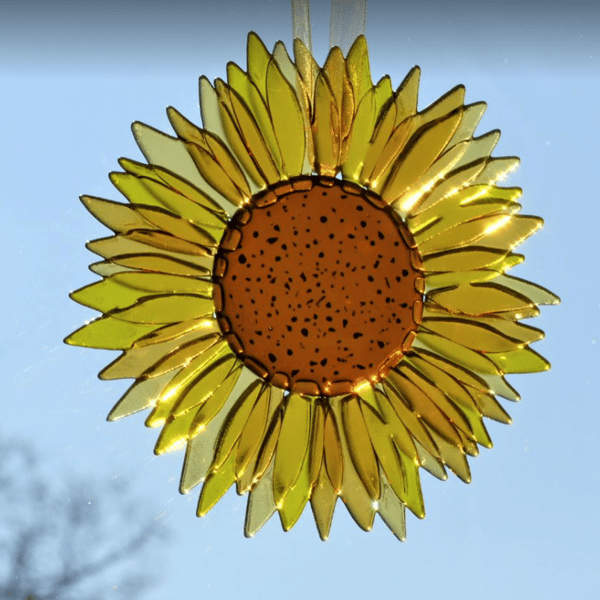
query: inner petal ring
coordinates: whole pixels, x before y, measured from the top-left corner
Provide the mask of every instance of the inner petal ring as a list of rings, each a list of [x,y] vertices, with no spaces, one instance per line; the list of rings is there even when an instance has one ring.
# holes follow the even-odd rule
[[[253,198],[250,203],[235,214],[219,247],[214,270],[216,312],[222,330],[232,348],[252,371],[279,387],[311,395],[332,396],[351,392],[366,382],[374,383],[382,379],[411,346],[419,322],[423,296],[423,280],[419,267],[420,260],[410,233],[402,221],[380,197],[358,186],[336,179],[317,177],[302,177],[275,186]]]

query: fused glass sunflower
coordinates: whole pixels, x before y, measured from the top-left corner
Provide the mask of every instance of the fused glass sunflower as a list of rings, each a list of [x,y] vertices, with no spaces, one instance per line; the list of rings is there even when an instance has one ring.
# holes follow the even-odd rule
[[[466,483],[471,479],[467,458],[492,445],[483,418],[511,422],[496,397],[518,400],[517,392],[505,381],[505,374],[544,371],[550,364],[529,347],[544,333],[519,321],[539,314],[538,305],[559,302],[550,291],[505,273],[524,259],[513,249],[543,225],[541,218],[519,215],[521,189],[497,186],[519,159],[490,157],[500,132],[473,137],[485,103],[464,104],[464,86],[456,87],[423,111],[417,109],[419,69],[413,68],[395,92],[388,76],[372,84],[365,38],[359,37],[346,56],[335,46],[321,68],[300,40],[295,40],[293,61],[280,41],[271,54],[254,33],[249,34],[247,71],[230,62],[227,81],[200,79],[202,129],[170,107],[168,113],[176,138],[137,122],[132,131],[148,163],[122,159],[111,179],[128,204],[83,195],[84,206],[115,234],[89,243],[88,248],[105,259],[90,266],[103,279],[71,294],[73,299],[104,314],[67,337],[69,344],[123,351],[99,376],[104,379],[131,378],[135,382],[110,413],[110,421],[150,408],[147,426],[162,428],[154,451],[158,454],[187,447],[180,489],[183,494],[202,482],[197,514],[205,515],[234,483],[239,494],[249,493],[245,532],[251,536],[277,511],[285,530],[292,527],[310,501],[321,539],[327,539],[336,502],[340,497],[359,526],[369,531],[377,512],[400,540],[405,537],[405,508],[424,517],[419,467],[445,480],[447,467]]]

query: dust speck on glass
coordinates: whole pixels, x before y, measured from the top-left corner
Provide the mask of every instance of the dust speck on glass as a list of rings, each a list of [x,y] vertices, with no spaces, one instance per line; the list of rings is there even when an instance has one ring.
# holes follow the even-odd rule
[[[290,530],[310,502],[320,537],[327,539],[338,497],[361,528],[370,531],[377,513],[399,539],[405,539],[405,509],[424,517],[419,468],[445,480],[449,469],[465,482],[471,481],[467,458],[492,445],[483,418],[509,423],[510,418],[498,399],[518,400],[518,394],[505,379],[506,374],[544,371],[550,364],[529,346],[543,337],[543,332],[520,321],[539,315],[538,305],[558,303],[558,297],[539,286],[506,273],[524,260],[514,249],[542,225],[541,218],[520,214],[520,188],[497,185],[518,165],[518,158],[490,156],[501,134],[497,131],[473,137],[486,103],[464,104],[465,88],[459,85],[425,109],[417,109],[420,69],[413,67],[395,92],[389,76],[372,83],[365,36],[358,36],[346,54],[336,45],[320,67],[301,38],[294,39],[292,59],[282,41],[270,53],[255,32],[248,35],[246,70],[229,62],[226,81],[200,78],[201,128],[170,107],[167,111],[175,137],[136,122],[132,130],[147,163],[123,158],[111,179],[128,203],[82,195],[83,205],[114,234],[88,243],[87,248],[104,259],[90,266],[102,279],[70,294],[74,300],[103,314],[66,338],[68,344],[123,351],[99,376],[103,379],[131,378],[135,381],[109,414],[109,421],[148,409],[147,426],[161,428],[155,450],[157,454],[186,448],[180,492],[202,485],[196,514],[204,516],[232,485],[248,497],[245,533],[250,537],[277,511],[284,529]]]

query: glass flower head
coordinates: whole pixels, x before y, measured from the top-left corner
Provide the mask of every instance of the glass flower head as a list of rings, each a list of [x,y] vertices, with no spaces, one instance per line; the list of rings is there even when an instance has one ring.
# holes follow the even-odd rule
[[[471,479],[467,458],[492,445],[483,418],[511,422],[496,397],[518,400],[517,392],[505,381],[505,374],[544,371],[550,364],[530,347],[544,333],[519,321],[539,314],[538,305],[559,302],[550,291],[505,273],[524,259],[514,248],[543,225],[541,218],[520,215],[520,188],[496,186],[518,163],[518,158],[491,158],[499,131],[473,137],[485,103],[464,104],[464,87],[459,85],[423,111],[416,108],[420,69],[413,68],[395,92],[388,76],[372,84],[365,38],[359,37],[346,56],[335,46],[321,68],[300,40],[295,40],[293,61],[280,41],[271,54],[256,34],[249,34],[247,71],[229,62],[226,81],[200,79],[202,129],[170,107],[168,113],[176,138],[136,122],[132,131],[148,163],[120,159],[123,172],[111,173],[111,179],[128,204],[83,195],[82,202],[114,235],[88,243],[88,248],[105,259],[90,266],[103,279],[71,294],[73,299],[104,314],[67,337],[68,344],[123,351],[100,375],[101,379],[132,378],[134,382],[109,415],[110,421],[150,408],[146,425],[161,428],[155,453],[187,448],[180,489],[183,494],[202,482],[197,514],[205,515],[234,483],[239,494],[249,494],[245,530],[250,537],[277,511],[285,530],[290,529],[310,502],[321,539],[327,538],[338,497],[360,527],[369,531],[378,513],[398,538],[405,538],[405,508],[424,517],[419,467],[445,480],[447,467],[466,483]]]

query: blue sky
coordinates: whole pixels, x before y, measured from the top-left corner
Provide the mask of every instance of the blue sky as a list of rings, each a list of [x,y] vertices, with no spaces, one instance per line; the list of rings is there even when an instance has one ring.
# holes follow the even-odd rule
[[[212,598],[291,598],[393,594],[424,599],[476,594],[491,600],[593,596],[597,551],[599,489],[595,472],[598,408],[595,376],[599,363],[600,303],[597,279],[599,205],[597,191],[600,73],[599,11],[589,3],[570,3],[568,9],[549,3],[543,10],[514,2],[490,8],[471,3],[447,8],[435,2],[409,7],[371,0],[366,28],[374,79],[388,72],[396,86],[415,63],[422,67],[421,108],[460,82],[466,85],[468,102],[486,100],[489,106],[477,132],[500,128],[503,135],[494,155],[520,155],[523,164],[508,182],[523,188],[523,213],[543,216],[546,226],[521,247],[528,260],[512,272],[548,287],[563,298],[560,307],[547,307],[532,324],[545,330],[548,337],[535,347],[553,363],[551,372],[511,378],[524,400],[508,407],[513,425],[489,424],[495,447],[471,461],[474,482],[467,486],[453,477],[444,483],[422,473],[427,519],[408,518],[408,542],[399,544],[380,520],[368,535],[358,529],[342,506],[338,506],[329,542],[320,543],[308,509],[292,531],[284,535],[275,518],[250,541],[242,536],[245,502],[232,491],[201,521],[194,516],[197,491],[183,497],[176,492],[183,453],[155,457],[152,452],[157,432],[143,428],[143,414],[109,425],[104,417],[127,386],[126,382],[100,382],[95,374],[113,358],[110,353],[63,346],[62,338],[94,314],[68,300],[67,293],[92,281],[87,265],[94,260],[83,244],[107,233],[77,201],[80,194],[119,199],[107,176],[121,156],[142,160],[128,127],[135,119],[169,131],[164,108],[170,104],[198,123],[197,76],[224,77],[227,60],[244,64],[247,31],[255,30],[270,47],[278,39],[291,42],[291,23],[288,2],[221,2],[215,3],[141,3],[124,10],[114,2],[42,5],[30,2],[7,8],[0,27],[0,167],[2,171],[0,249],[3,260],[3,420],[0,435],[30,440],[44,456],[43,468],[52,477],[68,473],[95,475],[101,480],[127,476],[160,526],[164,523],[174,532],[155,567],[162,581],[146,598],[152,600],[208,594]],[[320,63],[327,53],[327,3],[313,2],[313,46]],[[107,600],[115,582],[106,579]]]

